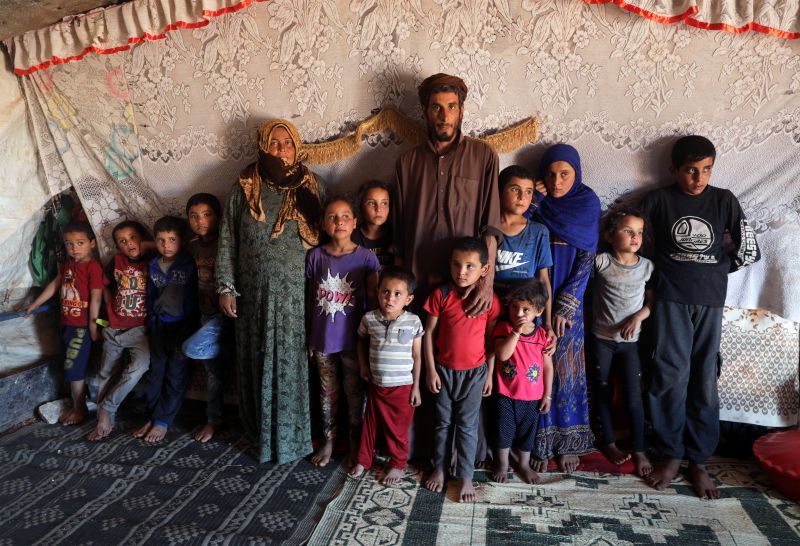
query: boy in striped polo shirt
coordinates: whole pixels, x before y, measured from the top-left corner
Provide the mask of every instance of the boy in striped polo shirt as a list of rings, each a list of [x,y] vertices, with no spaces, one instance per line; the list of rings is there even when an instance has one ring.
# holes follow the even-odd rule
[[[420,318],[404,309],[412,302],[416,283],[413,274],[398,266],[386,265],[380,275],[378,293],[379,309],[368,312],[363,316],[358,331],[359,338],[358,355],[361,376],[368,384],[367,401],[360,447],[355,464],[349,474],[358,477],[372,465],[377,434],[382,431],[390,458],[387,471],[380,483],[387,485],[397,484],[402,477],[407,463],[409,448],[409,431],[415,408],[421,404],[419,385],[423,328]]]

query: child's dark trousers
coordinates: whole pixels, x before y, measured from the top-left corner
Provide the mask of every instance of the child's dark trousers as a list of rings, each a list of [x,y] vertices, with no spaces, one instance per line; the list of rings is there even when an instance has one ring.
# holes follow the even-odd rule
[[[181,406],[187,389],[190,376],[190,370],[187,358],[181,353],[181,346],[186,337],[186,326],[183,322],[167,323],[157,318],[150,322],[150,348],[151,354],[146,397],[147,403],[151,413],[151,421],[162,426],[170,426]]]
[[[689,463],[704,464],[716,449],[719,438],[719,403],[717,382],[721,367],[721,359],[719,353],[721,334],[722,308],[683,304],[666,301],[657,301],[654,308],[656,337],[652,381],[648,392],[656,446],[663,455],[672,459],[688,459]]]

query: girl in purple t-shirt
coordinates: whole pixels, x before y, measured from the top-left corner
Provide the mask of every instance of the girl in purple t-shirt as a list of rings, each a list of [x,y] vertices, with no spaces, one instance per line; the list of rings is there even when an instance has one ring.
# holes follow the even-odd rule
[[[351,451],[358,448],[360,435],[364,402],[364,386],[359,374],[359,366],[356,354],[357,328],[361,318],[367,308],[367,297],[373,301],[380,265],[375,254],[351,241],[351,235],[357,223],[351,203],[344,197],[336,196],[327,200],[323,213],[323,228],[330,241],[310,251],[307,258],[306,277],[308,283],[311,321],[308,336],[308,347],[319,373],[324,443],[312,456],[311,460],[315,465],[324,466],[330,461],[337,432],[336,418],[340,388],[344,389],[348,404],[350,425]]]

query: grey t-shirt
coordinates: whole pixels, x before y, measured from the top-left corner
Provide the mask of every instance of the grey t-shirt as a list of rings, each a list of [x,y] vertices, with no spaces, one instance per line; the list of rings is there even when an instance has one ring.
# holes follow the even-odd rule
[[[619,264],[609,253],[602,253],[596,256],[594,272],[595,279],[593,304],[594,308],[593,325],[593,334],[599,338],[619,342],[629,341],[634,342],[638,340],[640,331],[638,327],[632,340],[624,340],[620,334],[621,325],[627,318],[638,311],[643,307],[645,298],[645,285],[650,280],[654,267],[652,261],[640,256],[638,262],[632,265]]]

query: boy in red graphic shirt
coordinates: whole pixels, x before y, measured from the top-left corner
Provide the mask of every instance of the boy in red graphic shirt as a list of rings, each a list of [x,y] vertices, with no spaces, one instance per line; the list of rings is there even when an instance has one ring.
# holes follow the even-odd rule
[[[65,377],[70,383],[73,406],[59,417],[59,422],[66,425],[78,424],[83,421],[87,413],[85,380],[92,340],[96,341],[98,336],[96,320],[98,316],[102,299],[102,269],[98,260],[92,256],[96,245],[95,237],[88,223],[74,221],[67,224],[63,230],[65,247],[69,258],[62,266],[57,276],[49,283],[38,297],[25,309],[26,317],[54,295],[60,287],[62,337],[65,345],[65,356],[64,365]]]
[[[109,324],[103,331],[103,347],[99,380],[97,426],[86,438],[91,441],[98,441],[107,437],[113,429],[116,413],[119,406],[149,368],[150,360],[149,342],[144,328],[147,316],[146,295],[149,253],[145,249],[146,243],[150,238],[146,228],[137,221],[123,221],[114,227],[112,234],[118,251],[106,267],[104,293]],[[116,369],[121,366],[125,366],[116,384],[108,384]],[[123,359],[123,353],[127,350],[130,356],[129,362]]]

